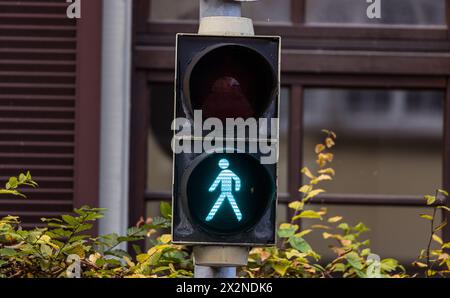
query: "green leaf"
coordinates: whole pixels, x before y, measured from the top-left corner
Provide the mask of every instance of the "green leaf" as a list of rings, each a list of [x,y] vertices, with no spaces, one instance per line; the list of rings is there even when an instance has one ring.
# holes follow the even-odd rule
[[[132,247],[136,255],[138,255],[142,253],[141,247],[139,245],[135,244],[133,244]]]
[[[383,259],[381,262],[381,269],[386,272],[390,272],[394,271],[397,267],[398,265],[398,261],[394,259],[390,258],[386,259]]]
[[[120,258],[126,257],[130,257],[128,253],[124,250],[120,249],[115,249],[110,251],[109,251],[104,254],[106,255],[110,255]]]
[[[79,224],[79,223],[76,218],[72,217],[74,216],[66,215],[62,215],[62,219],[67,223],[70,225],[74,226]]]
[[[170,204],[166,202],[161,202],[160,206],[160,210],[161,214],[163,217],[168,219],[171,218],[172,213],[172,209]]]
[[[51,256],[53,251],[51,247],[45,244],[41,244],[40,249],[40,250],[43,255],[47,257]]]
[[[91,224],[85,224],[78,226],[75,232],[78,233],[88,230],[89,230],[94,226]]]
[[[361,222],[357,224],[354,228],[354,230],[360,233],[362,233],[370,230]]]
[[[15,249],[9,248],[2,248],[4,249],[0,249],[0,256],[8,257],[12,257],[17,255],[18,253]]]
[[[306,253],[312,251],[312,249],[310,245],[308,244],[306,240],[305,240],[301,237],[292,236],[291,238],[290,236],[289,242],[292,247],[303,253]]]
[[[86,217],[86,221],[94,221],[98,219],[100,219],[104,217],[105,216],[101,213],[99,213],[95,212],[90,214]]]
[[[344,256],[350,265],[354,268],[358,270],[361,270],[363,267],[359,257],[357,253],[353,252],[351,252]]]
[[[71,237],[69,242],[71,243],[74,242],[78,241],[83,240],[90,237],[89,235],[79,235]]]
[[[281,276],[283,277],[286,273],[287,269],[289,268],[291,263],[287,260],[282,259],[272,264],[272,268]]]
[[[115,267],[121,266],[122,264],[120,260],[115,259],[111,258],[112,259],[105,259],[106,263],[107,263]]]
[[[6,185],[5,186],[6,189],[8,190],[12,189],[16,189],[18,186],[18,179],[15,177],[10,177],[10,178]]]
[[[157,265],[163,253],[163,251],[157,251],[157,252],[151,255],[148,260],[149,265],[153,265],[151,266]]]
[[[331,271],[336,272],[345,272],[346,268],[345,264],[339,263],[338,263],[333,266],[333,270]]]
[[[293,225],[285,223],[286,224],[281,224],[279,229],[278,230],[278,236],[281,238],[288,238],[294,235],[297,230],[298,230],[299,226],[297,225]]]

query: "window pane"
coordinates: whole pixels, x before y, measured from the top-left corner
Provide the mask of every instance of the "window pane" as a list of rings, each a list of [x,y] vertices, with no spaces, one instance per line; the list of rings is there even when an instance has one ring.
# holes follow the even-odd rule
[[[391,257],[396,259],[407,265],[417,258],[421,249],[426,248],[428,242],[429,232],[429,222],[420,218],[420,214],[430,214],[433,212],[427,208],[407,207],[347,206],[325,206],[328,210],[328,216],[344,216],[343,221],[353,226],[362,222],[371,230],[361,235],[360,241],[370,239],[370,245],[372,252],[379,255],[383,258]],[[322,261],[330,260],[334,255],[328,247],[331,244],[335,244],[332,239],[324,240],[322,236],[322,231],[318,230],[304,237],[310,244],[322,257]],[[311,225],[318,224],[317,220],[308,220],[306,219],[301,222],[305,230]],[[436,222],[441,222],[442,218],[441,213],[437,213]],[[319,205],[311,209],[320,209]],[[435,243],[433,243],[433,248],[437,249]],[[335,231],[328,231],[332,233]]]
[[[272,24],[270,23],[282,23],[291,22],[290,14],[291,0],[265,0],[256,2],[242,3],[242,16],[251,18],[256,22]],[[151,20],[198,20],[199,16],[199,0],[151,0]]]
[[[372,90],[306,89],[304,96],[304,165],[311,167],[315,166],[314,145],[322,139],[321,129],[332,129],[338,134],[337,145],[334,149],[335,159],[332,165],[336,170],[336,179],[325,186],[330,193],[364,194],[394,194],[421,195],[429,193],[442,185],[442,148],[443,126],[443,108],[444,92],[438,91]]]
[[[178,20],[198,20],[199,16],[199,0],[151,0],[151,14],[150,16],[151,20],[165,20],[169,21]]]
[[[291,22],[291,0],[263,0],[265,1],[250,2],[242,4],[242,15],[249,18],[252,18],[255,23],[264,23],[268,25],[275,23],[287,23]]]
[[[360,0],[307,0],[306,5],[306,23],[329,23],[352,24],[363,24],[367,25],[374,24],[397,25],[445,25],[445,15],[446,7],[445,0],[381,0],[381,19],[369,19],[367,16],[367,9],[370,4]]]
[[[171,142],[173,135],[171,128],[171,124],[173,116],[173,84],[160,84],[151,86],[150,91],[150,118],[148,140],[148,152],[147,157],[148,161],[147,168],[147,189],[154,192],[170,192],[172,183],[172,157]]]

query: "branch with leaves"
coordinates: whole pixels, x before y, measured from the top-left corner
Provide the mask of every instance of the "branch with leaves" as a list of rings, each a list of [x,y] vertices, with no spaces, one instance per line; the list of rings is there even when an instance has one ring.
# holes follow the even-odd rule
[[[447,191],[440,189],[436,190],[435,195],[426,195],[424,198],[428,206],[432,207],[432,214],[421,214],[420,217],[428,221],[430,226],[430,233],[426,249],[424,249],[420,252],[419,256],[413,265],[425,272],[425,277],[432,277],[436,276],[443,277],[448,277],[450,274],[450,256],[448,252],[450,248],[450,242],[445,243],[438,234],[447,224],[447,218],[442,222],[438,223],[436,218],[439,211],[444,213],[450,212],[450,208],[442,204],[443,200],[438,200],[439,196],[443,196],[447,198],[449,195]],[[433,242],[438,247],[433,249]]]

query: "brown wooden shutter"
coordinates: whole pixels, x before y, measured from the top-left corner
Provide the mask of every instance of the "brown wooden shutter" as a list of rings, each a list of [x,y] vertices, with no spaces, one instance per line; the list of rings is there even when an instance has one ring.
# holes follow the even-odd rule
[[[83,172],[92,171],[85,176],[98,178],[98,166],[94,165],[90,170],[83,166],[83,147],[91,147],[94,160],[88,162],[98,162],[98,130],[100,81],[98,77],[100,72],[100,64],[92,63],[87,70],[86,62],[90,57],[80,45],[85,42],[87,31],[86,24],[94,13],[100,14],[100,9],[89,12],[86,20],[69,19],[66,15],[67,3],[63,0],[30,0],[24,1],[0,0],[0,182],[6,181],[10,177],[29,170],[41,187],[34,190],[25,190],[28,199],[0,197],[0,216],[11,215],[19,215],[26,226],[34,226],[39,224],[42,217],[56,216],[71,211],[78,201],[83,201],[77,197],[77,188],[86,187],[93,192],[89,202],[96,206],[98,189],[98,181],[89,182],[93,185],[86,185],[82,178]],[[81,82],[90,79],[97,84],[91,91],[84,91]],[[82,1],[82,13],[88,10],[95,1]],[[98,60],[100,40],[93,44],[92,51]],[[87,117],[83,117],[83,109],[90,108],[84,103],[90,100],[93,110],[85,113]],[[85,125],[90,125],[94,135],[86,138]],[[92,28],[93,35],[100,32],[100,21],[95,19],[96,28]],[[84,73],[91,73],[91,77],[81,78]],[[82,125],[78,125],[82,121],[87,121]]]

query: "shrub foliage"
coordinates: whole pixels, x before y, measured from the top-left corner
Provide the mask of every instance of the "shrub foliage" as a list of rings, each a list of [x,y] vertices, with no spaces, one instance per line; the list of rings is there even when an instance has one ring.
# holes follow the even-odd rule
[[[31,229],[23,229],[19,217],[9,216],[0,220],[0,278],[47,278],[68,277],[111,278],[192,277],[194,269],[191,252],[188,247],[172,244],[170,234],[162,234],[170,228],[171,216],[171,206],[166,203],[161,203],[161,216],[141,220],[124,235],[113,234],[92,236],[92,229],[95,222],[104,216],[104,209],[85,206],[75,210],[72,214],[63,215],[59,218],[42,218],[42,226]],[[445,190],[437,190],[435,194],[425,196],[424,200],[432,210],[432,214],[422,214],[421,217],[430,223],[430,234],[428,242],[413,264],[421,274],[410,275],[398,261],[392,258],[380,259],[371,252],[369,239],[362,239],[368,229],[362,222],[354,226],[347,224],[341,216],[329,216],[326,209],[315,210],[307,204],[315,197],[326,190],[319,186],[325,181],[332,181],[336,173],[330,165],[334,157],[332,150],[336,142],[336,135],[333,131],[324,130],[324,141],[315,147],[317,169],[303,168],[301,172],[308,182],[299,188],[302,199],[289,203],[292,216],[289,222],[283,223],[278,228],[279,245],[275,247],[260,247],[251,249],[247,266],[239,268],[238,275],[242,277],[258,278],[267,277],[298,277],[321,278],[341,277],[346,278],[366,278],[389,277],[397,278],[422,276],[429,277],[449,277],[450,270],[449,242],[445,243],[439,236],[439,232],[448,222],[436,223],[436,216],[439,211],[450,212],[449,208],[443,205],[437,204],[439,198],[449,196]],[[0,193],[25,197],[21,191],[22,187],[38,187],[28,172],[17,177],[11,177]],[[304,237],[311,233],[320,233],[335,256],[332,261],[325,263]],[[150,248],[143,253],[136,242],[145,240]],[[309,219],[317,222],[304,227],[298,222],[303,219]],[[134,250],[133,256],[123,249],[128,246],[132,246]]]

